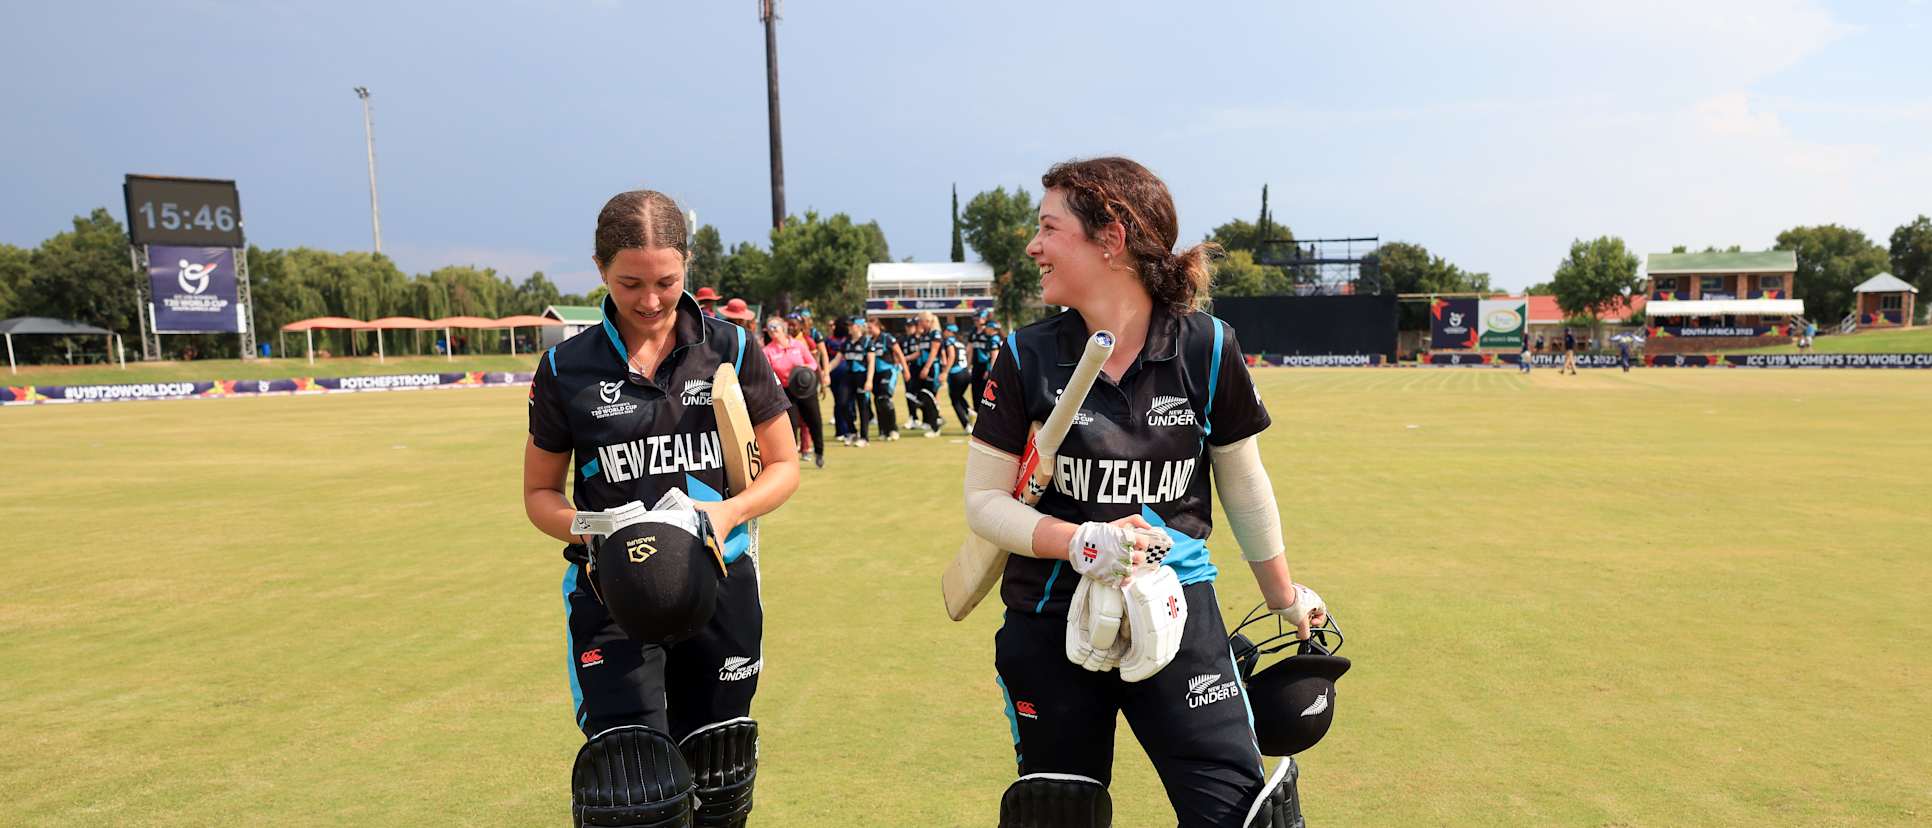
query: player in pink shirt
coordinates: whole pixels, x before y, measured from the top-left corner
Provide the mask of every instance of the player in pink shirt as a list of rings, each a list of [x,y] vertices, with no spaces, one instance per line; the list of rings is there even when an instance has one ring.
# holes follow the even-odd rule
[[[785,320],[773,315],[765,322],[766,340],[763,351],[785,393],[793,404],[790,410],[794,430],[803,425],[810,437],[813,450],[801,457],[801,461],[810,459],[821,469],[825,462],[821,412],[818,400],[819,389],[826,385],[825,369],[814,356],[812,344],[803,338],[790,336]]]

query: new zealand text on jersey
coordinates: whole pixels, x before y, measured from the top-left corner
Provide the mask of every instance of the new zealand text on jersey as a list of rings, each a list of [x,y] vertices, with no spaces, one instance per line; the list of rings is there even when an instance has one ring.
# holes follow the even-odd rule
[[[1186,493],[1197,462],[1196,458],[1166,461],[1089,459],[1062,455],[1057,457],[1053,486],[1063,495],[1086,502],[1109,504],[1142,504],[1167,502],[1179,499]]]
[[[719,434],[715,430],[701,433],[682,433],[652,436],[632,441],[598,447],[597,451],[602,475],[607,481],[615,483],[630,481],[642,476],[701,471],[722,467],[722,453]]]

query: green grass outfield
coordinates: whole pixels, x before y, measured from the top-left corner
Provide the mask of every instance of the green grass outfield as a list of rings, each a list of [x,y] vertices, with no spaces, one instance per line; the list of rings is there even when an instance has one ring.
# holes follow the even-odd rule
[[[1335,731],[1303,758],[1306,810],[1316,826],[1517,825],[1909,825],[1932,817],[1932,485],[1932,374],[1900,371],[1594,371],[1575,377],[1499,370],[1267,369],[1257,376],[1276,420],[1264,448],[1286,518],[1294,571],[1326,596],[1349,635]],[[0,729],[0,825],[553,825],[567,822],[569,762],[580,739],[570,720],[557,547],[525,524],[518,494],[525,405],[521,388],[33,407],[0,410]],[[962,532],[957,490],[963,446],[950,437],[840,450],[765,527],[766,666],[755,711],[764,733],[757,826],[987,826],[1013,770],[1009,733],[991,666],[996,607],[956,624],[945,620],[936,583]],[[1122,828],[1174,824],[1157,782],[1123,726],[1113,791]],[[1222,532],[1221,612],[1238,618],[1257,593]]]
[[[536,354],[457,357],[453,360],[442,356],[391,357],[380,361],[374,357],[350,357],[319,359],[312,364],[301,358],[241,360],[162,361],[150,363],[130,362],[125,369],[110,365],[52,366],[21,366],[17,374],[0,374],[0,385],[73,385],[224,380],[266,380],[300,377],[339,377],[393,374],[487,371],[528,372],[535,368]]]
[[[1932,326],[1906,329],[1867,329],[1848,334],[1821,334],[1815,338],[1812,353],[1932,353]],[[1724,352],[1744,354],[1767,353],[1801,353],[1796,345],[1786,344]]]

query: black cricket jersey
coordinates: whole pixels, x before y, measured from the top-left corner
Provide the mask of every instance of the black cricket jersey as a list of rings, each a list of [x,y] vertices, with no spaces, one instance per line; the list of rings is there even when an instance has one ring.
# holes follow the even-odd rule
[[[535,446],[546,451],[573,454],[572,503],[579,510],[607,510],[634,500],[653,505],[667,491],[678,488],[697,501],[719,501],[729,494],[711,394],[712,380],[720,364],[731,363],[737,368],[750,420],[756,425],[783,414],[790,405],[758,344],[749,340],[743,329],[725,320],[705,316],[688,293],[677,302],[673,349],[662,360],[655,379],[633,372],[628,351],[610,317],[617,312],[609,296],[603,301],[604,322],[558,344],[543,355],[533,378],[529,400],[529,430]],[[750,546],[746,525],[740,524],[725,540],[727,562],[735,560]],[[574,543],[565,549],[565,558],[584,564],[585,548]]]
[[[897,371],[897,366],[893,359],[892,347],[898,343],[898,338],[891,333],[882,331],[879,335],[866,337],[869,343],[869,350],[875,360],[874,372],[876,376],[885,376],[893,374]]]
[[[1165,562],[1185,585],[1212,580],[1218,575],[1205,546],[1213,525],[1207,446],[1232,444],[1263,431],[1270,423],[1231,327],[1202,311],[1180,315],[1156,308],[1142,351],[1117,383],[1103,375],[1096,380],[1058,453],[1053,481],[1036,507],[1042,513],[1071,522],[1110,521],[1136,514],[1164,530],[1176,541]],[[1085,320],[1071,310],[1009,334],[982,393],[972,438],[1014,455],[1023,455],[1031,423],[1044,422],[1074,369],[1089,334]],[[1006,564],[1001,591],[1008,608],[1064,616],[1079,578],[1066,563],[1012,554]]]
[[[941,341],[938,330],[909,336],[907,347],[913,349],[913,353],[908,354],[914,372],[924,369],[929,363],[933,363],[937,358],[932,351],[932,345]]]
[[[1001,337],[993,332],[985,330],[976,330],[970,337],[973,355],[973,365],[983,370],[990,364],[992,354],[1000,345]]]
[[[856,375],[863,376],[868,370],[868,357],[873,349],[872,337],[868,336],[847,338],[840,352],[845,369]]]
[[[955,335],[949,334],[944,337],[942,348],[942,364],[950,357],[951,366],[948,370],[949,373],[957,373],[967,369],[966,350]]]

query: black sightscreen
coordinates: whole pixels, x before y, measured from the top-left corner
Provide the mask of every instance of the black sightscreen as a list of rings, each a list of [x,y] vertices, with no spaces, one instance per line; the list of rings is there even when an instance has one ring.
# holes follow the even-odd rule
[[[1210,312],[1236,328],[1243,351],[1249,354],[1325,355],[1330,354],[1380,354],[1393,361],[1397,345],[1397,302],[1394,294],[1351,296],[1271,296],[1215,299]]]

